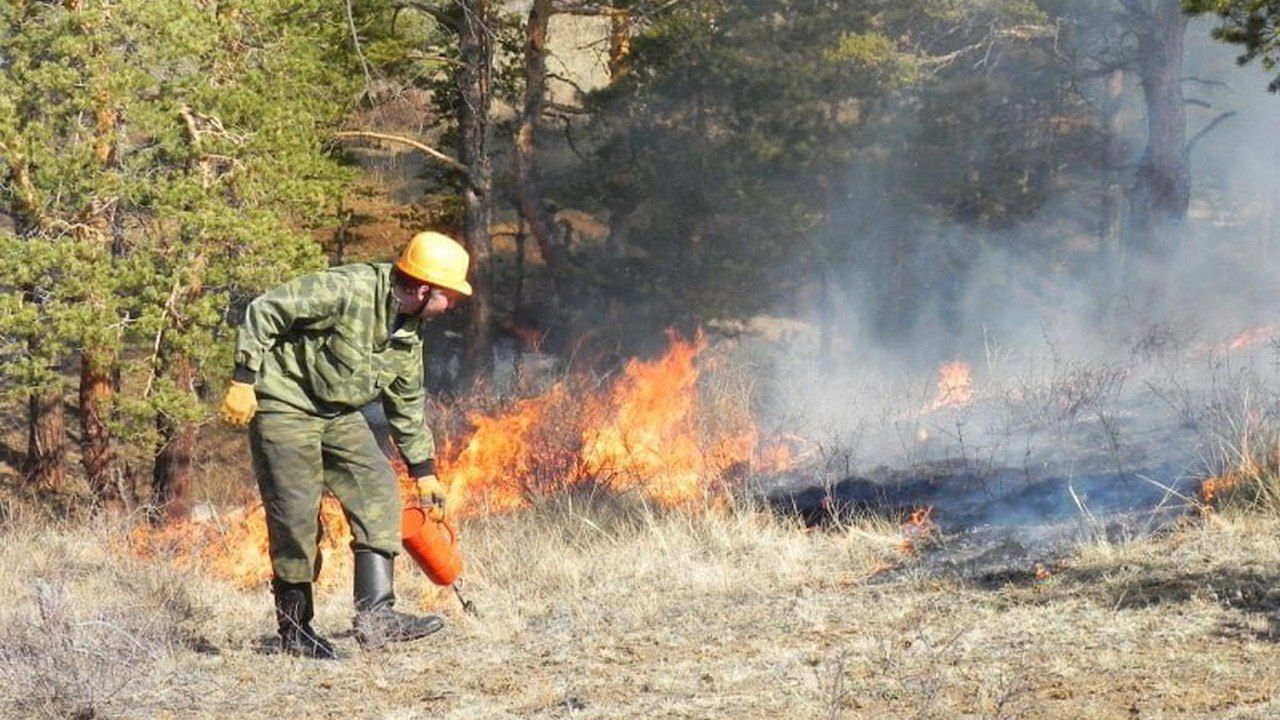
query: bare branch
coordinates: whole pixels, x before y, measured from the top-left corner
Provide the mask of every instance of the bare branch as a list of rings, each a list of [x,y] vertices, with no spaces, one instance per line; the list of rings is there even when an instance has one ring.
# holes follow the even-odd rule
[[[1224,81],[1206,79],[1193,76],[1189,76],[1181,79],[1182,82],[1193,83],[1199,84],[1208,87],[1213,87],[1230,88]]]
[[[684,0],[666,0],[646,12],[640,13],[632,13],[629,9],[600,4],[587,0],[580,2],[565,3],[553,6],[552,14],[561,14],[581,16],[600,16],[629,15],[632,23],[651,17],[660,13],[683,1]]]
[[[406,10],[415,10],[429,16],[438,23],[455,31],[459,28],[457,19],[452,17],[442,9],[423,2],[408,1],[399,3],[393,8],[392,31],[394,32],[395,23],[401,11]]]
[[[372,139],[405,145],[418,150],[452,168],[464,176],[473,190],[478,188],[468,168],[459,161],[448,155],[417,140],[407,137],[369,131],[342,131],[335,134],[336,138],[355,138]]]
[[[344,4],[347,20],[353,43],[354,49],[359,60],[366,82],[366,93],[369,95],[371,103],[373,99],[373,80],[368,63],[363,53],[360,40],[355,23],[354,18],[351,0],[346,0]]]
[[[194,115],[189,107],[184,105],[179,109],[178,113],[184,122],[193,145],[196,150],[202,150],[201,138]]]
[[[549,72],[545,74],[547,78],[557,80],[566,84],[573,88],[580,96],[586,96],[588,93],[583,87],[573,80],[565,76]]]
[[[589,111],[581,107],[562,103],[550,102],[546,102],[544,106],[546,110],[569,115],[591,115]]]
[[[1220,114],[1205,127],[1194,135],[1188,142],[1183,152],[1183,158],[1188,159],[1196,145],[1219,125],[1228,119],[1236,115],[1236,111],[1228,111]]]

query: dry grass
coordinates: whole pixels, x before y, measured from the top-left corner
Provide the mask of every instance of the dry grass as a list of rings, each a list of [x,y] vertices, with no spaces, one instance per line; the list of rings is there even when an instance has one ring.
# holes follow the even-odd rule
[[[13,520],[0,529],[0,717],[363,717],[378,718],[677,717],[775,718],[1133,718],[1271,717],[1279,713],[1280,649],[1274,616],[1280,595],[1280,522],[1265,515],[1221,513],[1157,538],[1126,545],[1091,545],[1046,578],[1025,584],[986,587],[929,575],[898,552],[898,528],[874,521],[813,533],[751,510],[689,514],[658,510],[626,500],[578,495],[547,503],[523,513],[474,522],[465,529],[469,587],[482,617],[463,616],[453,598],[402,566],[400,588],[403,604],[434,607],[450,621],[444,633],[429,640],[377,652],[361,652],[348,635],[349,583],[321,597],[318,626],[335,638],[346,659],[329,664],[279,656],[270,652],[271,612],[266,590],[241,591],[194,572],[129,557],[113,547],[121,527],[44,527]],[[907,571],[886,575],[883,568],[903,561]]]

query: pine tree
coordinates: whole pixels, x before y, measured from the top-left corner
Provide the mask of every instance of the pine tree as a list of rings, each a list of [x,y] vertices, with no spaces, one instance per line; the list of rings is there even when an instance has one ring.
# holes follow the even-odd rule
[[[47,408],[47,396],[64,401],[68,383],[61,366],[72,353],[84,359],[87,375],[121,385],[120,392],[80,394],[107,428],[131,446],[151,447],[155,460],[153,500],[179,514],[184,511],[194,425],[209,413],[197,396],[203,386],[222,382],[230,367],[230,324],[237,307],[264,288],[325,261],[308,228],[325,219],[351,174],[332,153],[331,133],[356,96],[356,71],[345,43],[343,8],[317,0],[204,4],[170,0],[68,3],[17,3],[0,10],[0,58],[0,170],[11,179],[0,191],[13,223],[0,273],[0,335],[12,360],[0,372],[7,391]],[[111,488],[98,480],[93,489],[110,502]]]

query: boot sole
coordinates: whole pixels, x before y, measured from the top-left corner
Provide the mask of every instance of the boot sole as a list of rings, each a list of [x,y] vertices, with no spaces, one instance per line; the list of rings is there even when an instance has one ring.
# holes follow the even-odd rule
[[[370,633],[366,635],[358,630],[354,633],[358,643],[364,649],[378,649],[394,643],[410,642],[423,639],[439,632],[444,626],[443,621],[437,621],[427,630],[407,636],[395,636],[389,633]]]

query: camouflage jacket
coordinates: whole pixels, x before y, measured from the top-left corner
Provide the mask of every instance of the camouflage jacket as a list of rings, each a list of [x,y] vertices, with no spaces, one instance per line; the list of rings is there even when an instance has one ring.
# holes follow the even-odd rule
[[[315,415],[332,416],[349,412],[380,399],[396,442],[415,477],[431,472],[435,445],[425,421],[423,346],[420,334],[421,319],[397,315],[391,285],[391,264],[351,264],[303,276],[266,292],[250,303],[236,340],[236,380],[254,383],[264,411],[278,403]]]

